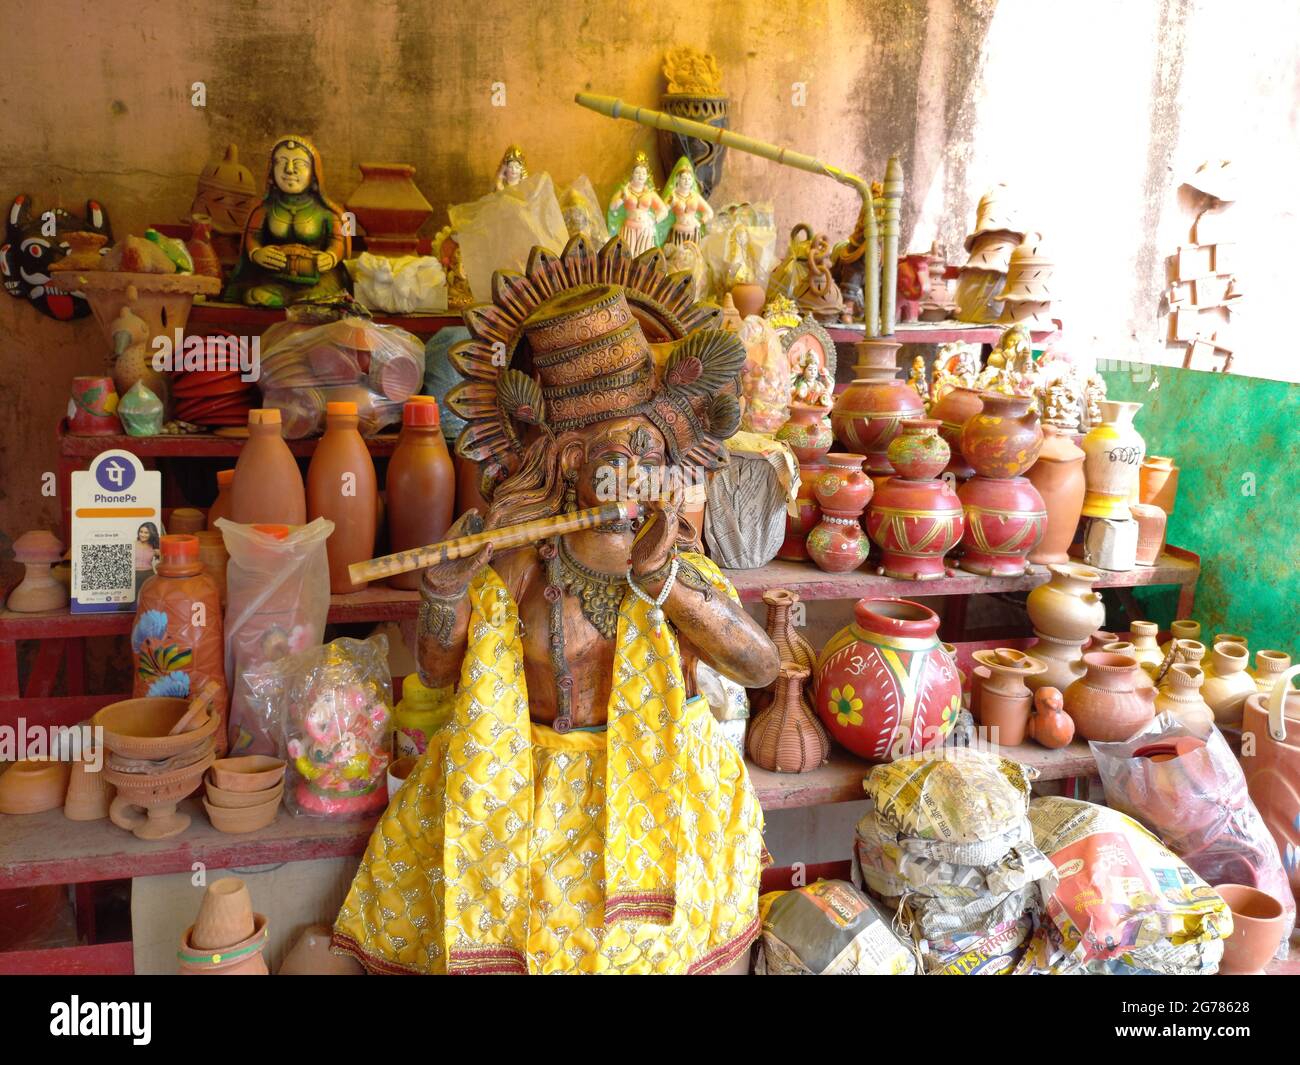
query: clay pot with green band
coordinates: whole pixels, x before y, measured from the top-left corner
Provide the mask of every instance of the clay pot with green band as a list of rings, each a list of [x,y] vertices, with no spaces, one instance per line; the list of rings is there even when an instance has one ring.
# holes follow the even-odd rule
[[[789,419],[775,432],[775,438],[785,443],[791,450],[800,464],[821,462],[834,445],[834,437],[826,408],[809,404],[791,403]]]
[[[193,925],[188,929],[181,940],[177,955],[181,975],[268,975],[269,971],[264,958],[264,952],[269,936],[269,932],[266,915],[254,914],[255,929],[252,935],[242,941],[220,949],[205,950],[192,945]]]

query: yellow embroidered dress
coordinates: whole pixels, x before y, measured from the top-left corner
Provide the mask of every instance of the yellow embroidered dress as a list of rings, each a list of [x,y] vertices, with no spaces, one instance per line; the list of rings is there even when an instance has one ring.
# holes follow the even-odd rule
[[[357,957],[370,971],[397,973],[710,973],[726,968],[746,951],[758,932],[757,898],[763,859],[761,810],[740,756],[722,736],[703,699],[687,703],[676,641],[668,624],[655,634],[646,604],[627,592],[618,620],[613,683],[606,731],[560,733],[529,720],[517,607],[491,567],[479,572],[470,585],[471,624],[453,721],[432,743],[378,824],[335,926],[334,947]],[[735,598],[735,594],[711,561],[690,555],[692,563]]]

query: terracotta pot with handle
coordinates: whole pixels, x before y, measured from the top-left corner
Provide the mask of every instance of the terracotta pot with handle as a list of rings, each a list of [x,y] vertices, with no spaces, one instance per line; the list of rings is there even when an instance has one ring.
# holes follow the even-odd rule
[[[1291,681],[1300,671],[1298,664],[1280,674],[1270,694],[1266,697],[1258,693],[1248,696],[1243,706],[1243,737],[1241,761],[1247,782],[1249,794],[1277,843],[1293,892],[1300,893],[1300,692],[1291,691]]]

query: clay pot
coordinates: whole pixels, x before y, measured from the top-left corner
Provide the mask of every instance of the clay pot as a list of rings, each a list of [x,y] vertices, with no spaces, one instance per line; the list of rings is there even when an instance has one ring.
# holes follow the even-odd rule
[[[365,162],[359,164],[363,180],[346,201],[347,210],[352,212],[364,230],[366,250],[375,255],[398,257],[418,254],[418,230],[433,215],[433,207],[419,190],[413,179],[415,167],[409,164]]]
[[[1154,716],[1155,689],[1137,687],[1136,674],[1140,672],[1136,659],[1130,656],[1098,652],[1084,654],[1085,675],[1071,684],[1064,692],[1064,709],[1074,721],[1078,735],[1083,739],[1102,741],[1126,741]]]
[[[1075,563],[1050,564],[1048,581],[1033,589],[1026,598],[1026,606],[1029,617],[1035,631],[1058,639],[1083,642],[1105,624],[1105,609],[1100,592],[1093,591],[1093,585],[1102,577],[1098,571]]]
[[[258,755],[218,759],[212,766],[211,779],[219,788],[233,792],[257,792],[266,791],[282,781],[286,767],[286,761],[270,756]]]
[[[1161,646],[1162,655],[1167,655],[1171,646],[1176,640],[1185,639],[1199,641],[1202,629],[1200,623],[1190,619],[1177,619],[1170,624],[1170,639],[1166,640]]]
[[[1138,500],[1138,473],[1145,456],[1145,442],[1133,425],[1133,419],[1143,404],[1102,400],[1100,404],[1103,420],[1085,436],[1082,446],[1085,453],[1085,472],[1087,487],[1082,513],[1085,517],[1125,519],[1130,518],[1129,503]]]
[[[223,833],[240,834],[255,831],[267,826],[274,821],[278,813],[283,787],[274,790],[280,792],[259,805],[243,807],[224,807],[215,805],[205,798],[203,804],[212,826]]]
[[[1137,659],[1137,653],[1135,645],[1129,641],[1113,640],[1100,645],[1094,649],[1113,654],[1119,654]],[[1135,687],[1156,687],[1152,674],[1156,671],[1141,667],[1134,677]],[[1140,660],[1138,665],[1142,667]]]
[[[906,419],[901,424],[901,431],[890,443],[887,449],[887,455],[898,476],[909,480],[928,480],[939,476],[947,466],[950,455],[948,444],[939,434],[940,421],[933,419]]]
[[[848,453],[830,453],[826,457],[829,468],[818,478],[813,490],[819,506],[825,511],[860,514],[871,498],[874,490],[874,482],[862,470],[864,455]]]
[[[1258,693],[1248,696],[1243,706],[1242,733],[1253,735],[1255,741],[1250,752],[1244,747],[1240,758],[1251,798],[1277,844],[1293,893],[1300,894],[1300,783],[1300,693],[1291,689],[1291,679],[1300,673],[1300,666],[1290,666],[1280,674],[1268,696]]]
[[[202,950],[219,950],[243,941],[254,934],[255,926],[250,895],[244,882],[237,877],[224,877],[209,884],[205,892],[194,924],[190,930],[188,940],[191,945]]]
[[[766,289],[761,285],[751,282],[738,282],[731,287],[730,292],[737,314],[743,319],[755,315],[761,315],[766,301]]]
[[[811,674],[808,669],[783,662],[776,686],[775,697],[770,706],[763,710],[752,720],[748,731],[747,748],[751,760],[759,767],[773,772],[800,773],[813,769],[825,762],[829,756],[830,742],[824,729],[813,714],[804,695],[803,686]]]
[[[1005,479],[976,476],[961,486],[957,493],[964,510],[965,531],[962,539],[963,553],[958,565],[967,571],[991,576],[1016,576],[1025,573],[1028,555],[1041,540],[1047,517],[1042,498],[1026,478],[1016,477]]]
[[[269,936],[267,918],[261,914],[253,914],[254,931],[248,938],[216,950],[208,950],[198,947],[191,942],[192,926],[182,937],[178,953],[180,975],[268,975],[269,971],[264,958],[264,952]]]
[[[854,604],[855,621],[829,640],[818,658],[814,707],[834,739],[854,753],[870,761],[883,762],[941,744],[955,724],[961,709],[961,684],[953,661],[942,649],[937,638],[938,615],[923,606],[906,600],[865,598]]]
[[[158,773],[123,772],[113,769],[110,762],[103,771],[106,781],[115,787],[117,793],[109,807],[109,818],[117,826],[132,832],[138,839],[155,840],[169,838],[185,831],[191,820],[189,815],[176,812],[176,805],[197,788],[204,773],[216,756],[210,748],[204,756],[192,764],[176,769]]]
[[[163,760],[189,750],[214,734],[219,718],[211,713],[195,728],[175,736],[169,735],[170,731],[190,709],[190,699],[154,697],[124,700],[103,707],[92,718],[92,725],[103,729],[104,743],[108,750],[129,759]]]
[[[1084,452],[1074,444],[1071,433],[1053,424],[1044,424],[1044,441],[1038,458],[1025,474],[1043,499],[1047,514],[1047,522],[1041,542],[1028,556],[1030,562],[1039,565],[1069,562],[1068,550],[1078,528],[1086,486],[1083,468]]]
[[[1169,516],[1173,515],[1176,498],[1179,474],[1180,470],[1171,457],[1151,455],[1145,458],[1139,470],[1139,501],[1144,504],[1156,505]]]
[[[956,387],[946,391],[933,406],[929,415],[931,419],[940,421],[940,434],[949,446],[950,458],[945,471],[952,474],[959,480],[965,480],[974,475],[975,471],[966,460],[961,451],[961,436],[967,422],[981,411],[983,406],[980,391],[964,387]]]
[[[1026,732],[1030,739],[1050,749],[1058,749],[1066,746],[1072,741],[1075,731],[1074,722],[1064,710],[1063,695],[1059,689],[1047,685],[1038,689],[1034,694],[1033,707]]]
[[[1155,713],[1168,713],[1199,736],[1209,735],[1215,721],[1214,712],[1201,696],[1201,689],[1205,679],[1203,671],[1199,667],[1178,662],[1170,668],[1156,694]]]
[[[967,461],[978,475],[988,478],[1016,478],[1030,468],[1038,458],[1044,439],[1036,414],[1029,410],[1031,398],[988,391],[980,394],[983,409],[968,420],[961,433],[961,450]]]
[[[78,376],[73,378],[70,398],[67,411],[68,433],[74,436],[106,436],[122,434],[123,429],[117,414],[118,396],[112,376]]]
[[[1181,639],[1176,642],[1176,661],[1199,666],[1204,659],[1206,654],[1205,645],[1196,640],[1185,640]]]
[[[1283,651],[1264,649],[1256,653],[1254,668],[1251,672],[1258,692],[1265,695],[1270,694],[1279,677],[1292,665],[1290,655]]]
[[[980,724],[990,730],[991,742],[1007,746],[1017,746],[1024,742],[1033,696],[1024,679],[1046,672],[1043,664],[1019,651],[1007,648],[999,648],[994,650],[976,650],[972,656],[988,674],[980,680]]]
[[[1157,643],[1158,625],[1154,622],[1142,620],[1131,622],[1130,631],[1135,657],[1144,669],[1149,666],[1158,667],[1163,661],[1164,656]]]
[[[322,925],[313,925],[305,929],[279,968],[277,975],[363,975],[364,969],[354,958],[344,955],[336,955],[331,952],[332,929]]]
[[[903,419],[924,417],[924,406],[918,394],[906,381],[897,377],[896,353],[900,343],[881,339],[859,341],[855,346],[859,360],[854,366],[856,378],[836,399],[831,418],[835,437],[846,447],[866,455],[868,472],[877,475],[888,475],[894,472],[887,453],[888,445],[899,432]]]
[[[50,568],[62,561],[62,542],[53,534],[45,530],[31,530],[21,535],[13,544],[14,559],[25,567],[24,579],[10,593],[4,605],[10,610],[23,613],[34,613],[63,609],[69,602],[69,586],[56,578]]]
[[[1224,952],[1218,973],[1225,975],[1262,975],[1265,966],[1275,955],[1289,926],[1288,917],[1281,902],[1257,888],[1235,884],[1224,884],[1213,887],[1232,911],[1232,932],[1224,942]]]
[[[281,797],[284,789],[283,781],[264,790],[249,792],[223,789],[212,782],[210,772],[204,781],[205,793],[208,801],[212,806],[227,809],[244,809],[263,805]]]
[[[805,544],[807,536],[820,521],[821,511],[814,494],[815,483],[822,473],[829,469],[829,464],[823,463],[800,464],[800,483],[796,496],[797,516],[786,515],[785,537],[776,557],[788,561],[806,561],[810,559]]]
[[[1213,713],[1214,719],[1220,726],[1236,726],[1240,724],[1246,698],[1257,691],[1255,680],[1248,671],[1249,653],[1243,644],[1228,642],[1215,643],[1205,673],[1205,680],[1200,694]]]
[[[1137,541],[1135,553],[1135,563],[1139,566],[1154,566],[1164,548],[1167,519],[1165,512],[1154,505],[1136,503],[1130,505],[1131,514],[1137,525]]]
[[[818,405],[791,403],[789,418],[774,435],[776,439],[787,444],[800,464],[820,462],[834,445],[834,435],[829,421],[827,409]]]
[[[69,763],[55,760],[22,760],[14,763],[0,775],[0,814],[30,814],[44,812],[62,807],[68,787],[71,767]]]
[[[881,565],[886,576],[900,579],[933,580],[945,576],[945,557],[961,540],[964,530],[964,514],[960,499],[945,480],[913,480],[898,476],[884,479],[867,509],[866,531],[882,550]]]
[[[100,771],[92,771],[85,759],[73,763],[63,806],[64,817],[74,821],[91,821],[107,818],[115,789],[105,780],[101,765]]]
[[[818,567],[827,572],[846,572],[857,569],[868,558],[870,543],[859,522],[860,513],[849,511],[842,512],[824,509],[818,524],[806,538],[805,546],[809,556]]]

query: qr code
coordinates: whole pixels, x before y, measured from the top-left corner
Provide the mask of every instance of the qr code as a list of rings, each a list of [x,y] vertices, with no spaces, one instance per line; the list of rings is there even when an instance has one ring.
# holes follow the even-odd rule
[[[80,549],[79,564],[79,587],[85,591],[108,591],[133,588],[134,584],[134,556],[132,543],[110,543],[106,544],[83,544]]]

